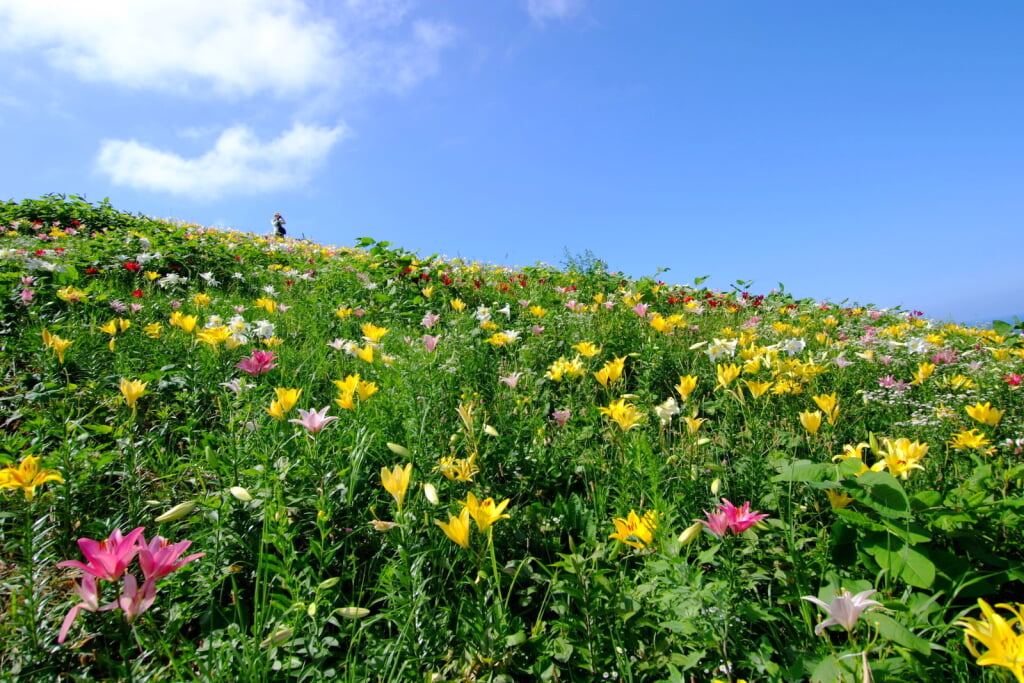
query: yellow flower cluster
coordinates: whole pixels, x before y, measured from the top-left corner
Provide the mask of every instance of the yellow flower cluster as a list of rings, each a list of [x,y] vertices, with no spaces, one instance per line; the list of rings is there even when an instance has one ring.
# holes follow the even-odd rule
[[[565,357],[561,357],[553,363],[545,374],[546,377],[560,383],[564,377],[575,378],[581,377],[585,372],[581,357],[577,356],[572,360],[566,360]]]
[[[340,407],[347,410],[353,410],[355,407],[355,399],[358,395],[359,402],[364,403],[380,390],[376,383],[362,380],[359,373],[347,376],[342,380],[333,380],[339,391],[338,397],[335,399],[335,403]]]

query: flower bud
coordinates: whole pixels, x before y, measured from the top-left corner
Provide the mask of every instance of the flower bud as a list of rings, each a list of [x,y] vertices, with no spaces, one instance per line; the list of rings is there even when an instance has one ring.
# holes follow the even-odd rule
[[[435,486],[431,483],[425,483],[423,486],[423,491],[424,495],[429,502],[433,505],[439,505],[439,498]]]
[[[156,522],[170,522],[184,517],[190,513],[196,506],[196,501],[186,501],[173,507],[155,519]]]
[[[252,496],[245,488],[238,486],[234,486],[229,489],[229,493],[238,500],[244,502],[248,502],[252,500]]]
[[[697,522],[692,525],[683,531],[678,540],[684,546],[688,545],[691,543],[700,535],[704,525],[699,522]]]
[[[395,454],[407,458],[411,458],[412,456],[411,452],[404,446],[391,442],[387,442],[386,445],[389,450]]]
[[[353,620],[361,619],[370,614],[370,610],[365,608],[353,606],[348,606],[350,607],[339,608],[333,611],[338,615],[346,619]]]

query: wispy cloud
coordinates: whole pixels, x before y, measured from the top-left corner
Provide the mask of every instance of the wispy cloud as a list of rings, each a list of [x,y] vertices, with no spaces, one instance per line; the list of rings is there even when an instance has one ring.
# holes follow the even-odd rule
[[[331,128],[297,124],[277,138],[264,143],[249,127],[235,126],[223,131],[209,151],[195,158],[185,158],[173,152],[157,149],[133,140],[104,140],[97,161],[97,170],[110,177],[115,184],[146,190],[156,190],[178,195],[210,199],[230,194],[243,195],[297,187],[306,184],[312,175],[324,162],[333,147],[348,135],[347,129],[341,125]]]
[[[394,92],[403,92],[438,72],[441,51],[453,42],[457,34],[454,28],[446,23],[421,20],[413,23],[411,39],[398,43],[378,41],[368,42],[358,47],[351,60],[362,65],[363,87],[372,89],[378,88]]]
[[[584,7],[584,0],[527,0],[526,7],[531,19],[536,23],[541,25],[553,20],[565,20],[573,17],[581,13]]]

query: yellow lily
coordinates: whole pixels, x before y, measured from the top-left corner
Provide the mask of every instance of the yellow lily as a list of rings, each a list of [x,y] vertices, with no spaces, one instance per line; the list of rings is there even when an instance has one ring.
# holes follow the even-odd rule
[[[381,481],[383,486],[393,497],[396,501],[400,511],[402,509],[404,498],[410,482],[412,467],[412,463],[408,463],[403,467],[396,465],[390,471],[386,467],[381,469]]]
[[[39,470],[40,457],[36,456],[26,456],[17,467],[13,465],[0,470],[0,489],[12,489],[19,488],[23,490],[27,501],[34,499],[35,488],[49,481],[64,482],[60,473],[51,469]]]
[[[468,508],[463,508],[459,516],[449,515],[449,522],[445,523],[435,519],[435,522],[453,542],[462,547],[468,549],[469,547],[470,525],[469,521],[470,517],[470,513]]]
[[[138,380],[132,380],[130,381],[125,378],[121,378],[119,388],[124,398],[125,402],[132,410],[134,415],[136,411],[136,401],[144,394],[147,384]]]
[[[511,517],[507,514],[502,514],[510,501],[506,499],[501,502],[496,504],[493,498],[488,498],[482,501],[478,501],[472,492],[468,492],[466,501],[462,503],[476,523],[478,528],[482,533],[486,533],[493,523],[501,519]]]

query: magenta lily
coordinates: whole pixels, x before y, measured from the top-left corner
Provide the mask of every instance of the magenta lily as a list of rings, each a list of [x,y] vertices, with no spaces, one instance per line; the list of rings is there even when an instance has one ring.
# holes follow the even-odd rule
[[[277,357],[273,351],[253,350],[251,356],[240,361],[235,367],[253,376],[265,373],[276,367],[275,361]]]
[[[100,541],[84,538],[78,540],[78,544],[88,563],[72,560],[59,562],[57,566],[76,567],[97,578],[112,581],[118,581],[139,550],[137,542],[145,527],[138,527],[125,536],[117,528],[107,540]]]
[[[168,575],[190,562],[204,556],[206,553],[196,553],[179,560],[181,556],[190,546],[192,541],[183,541],[173,544],[163,537],[155,536],[148,544],[144,544],[144,537],[140,543],[139,561],[144,577],[147,581],[155,581]]]
[[[748,529],[758,522],[770,516],[769,515],[750,510],[750,501],[745,502],[741,508],[737,508],[727,499],[723,498],[716,511],[711,513],[705,512],[706,520],[693,520],[704,525],[716,536],[723,537],[727,531],[732,531],[736,535]]]

